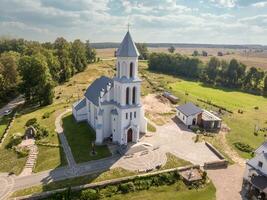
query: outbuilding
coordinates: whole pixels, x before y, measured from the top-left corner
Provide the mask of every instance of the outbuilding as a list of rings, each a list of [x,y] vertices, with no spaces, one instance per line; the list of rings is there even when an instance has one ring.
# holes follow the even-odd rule
[[[191,102],[183,105],[178,106],[177,109],[177,116],[185,125],[189,127],[193,125],[199,125],[201,124],[202,114],[203,110],[198,107],[192,103]]]

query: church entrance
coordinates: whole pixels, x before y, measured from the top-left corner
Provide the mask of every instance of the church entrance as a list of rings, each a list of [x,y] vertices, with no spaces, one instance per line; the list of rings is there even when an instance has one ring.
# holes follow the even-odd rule
[[[132,128],[130,128],[127,133],[127,143],[132,142],[132,138],[133,134]]]

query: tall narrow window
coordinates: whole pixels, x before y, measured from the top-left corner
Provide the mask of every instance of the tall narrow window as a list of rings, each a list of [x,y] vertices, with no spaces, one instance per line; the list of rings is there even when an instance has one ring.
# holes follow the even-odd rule
[[[129,105],[129,87],[127,87],[126,90],[126,104]]]
[[[136,87],[133,87],[132,94],[132,104],[135,104],[136,102]]]
[[[130,112],[130,118],[132,121],[132,112]]]
[[[131,61],[130,66],[130,78],[134,77],[133,76],[133,63]]]
[[[118,77],[120,77],[120,61],[119,63],[118,61],[117,68]]]

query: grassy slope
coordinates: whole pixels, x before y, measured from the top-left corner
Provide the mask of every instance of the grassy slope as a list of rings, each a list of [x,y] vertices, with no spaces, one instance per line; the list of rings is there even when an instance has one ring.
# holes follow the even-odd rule
[[[79,163],[102,158],[107,157],[111,155],[107,146],[106,145],[100,146],[96,146],[95,151],[96,149],[97,155],[93,156],[91,155],[92,147],[92,142],[95,141],[95,131],[89,127],[87,123],[83,122],[77,123],[73,117],[71,113],[62,118],[63,122],[64,132],[72,151],[75,161]]]
[[[145,190],[127,194],[121,195],[116,195],[110,198],[106,198],[106,199],[113,200],[125,200],[123,199],[132,200],[137,200],[141,199],[150,200],[165,200],[176,199],[197,200],[215,200],[216,198],[215,196],[216,190],[214,186],[211,183],[206,186],[203,188],[199,189],[195,189],[189,190],[182,186],[180,182],[179,183],[179,190],[177,185],[178,184],[176,184],[169,186],[164,186],[152,188],[148,190]]]
[[[49,137],[42,141],[55,144],[59,144],[58,138],[55,132],[55,126],[54,124],[56,116],[62,112],[67,108],[65,107],[70,107],[72,103],[83,96],[84,91],[92,81],[102,75],[111,76],[114,74],[114,61],[105,61],[105,63],[102,62],[94,64],[90,64],[87,69],[83,72],[76,75],[70,79],[70,81],[56,87],[55,90],[55,98],[53,104],[45,107],[39,108],[32,108],[28,106],[24,107],[19,115],[15,120],[14,125],[12,127],[3,147],[0,148],[0,159],[6,161],[0,163],[0,172],[8,172],[12,171],[18,174],[22,171],[26,161],[26,158],[20,158],[18,159],[16,154],[10,149],[5,149],[4,147],[9,141],[12,135],[17,132],[24,133],[25,129],[24,126],[28,119],[36,117],[41,126],[48,128],[50,132]],[[39,148],[39,152],[37,162],[34,171],[35,172],[56,168],[60,166],[66,165],[65,155],[63,156],[62,150],[57,147],[43,147],[43,146]],[[51,116],[46,119],[42,119],[42,115],[46,112],[52,112]]]
[[[4,116],[1,118],[0,119],[0,139],[4,133],[5,130],[12,117],[10,116],[12,115],[7,115],[9,116]]]

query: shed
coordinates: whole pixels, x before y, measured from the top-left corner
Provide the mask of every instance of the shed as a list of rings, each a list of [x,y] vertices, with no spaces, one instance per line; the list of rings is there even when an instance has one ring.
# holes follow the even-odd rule
[[[186,104],[178,106],[177,109],[177,116],[184,124],[188,126],[195,125],[200,125],[201,121],[202,115],[203,110],[192,103],[191,102]]]
[[[179,99],[179,98],[175,96],[168,92],[164,92],[163,95],[163,96],[169,100],[173,103],[175,104],[178,103]]]
[[[202,125],[204,129],[209,131],[213,131],[217,130],[221,128],[221,124],[222,120],[218,117],[212,113],[206,110],[203,110],[202,117]]]

